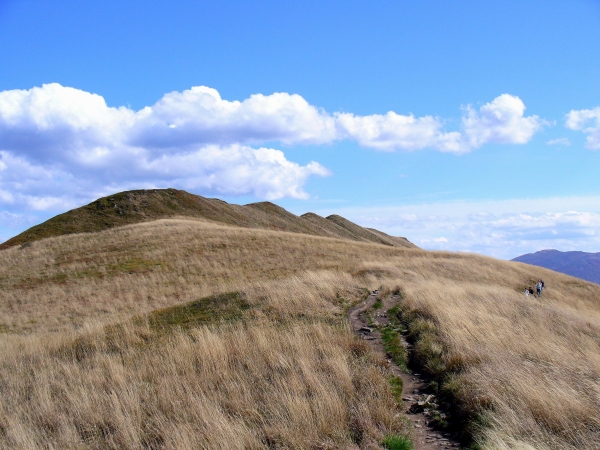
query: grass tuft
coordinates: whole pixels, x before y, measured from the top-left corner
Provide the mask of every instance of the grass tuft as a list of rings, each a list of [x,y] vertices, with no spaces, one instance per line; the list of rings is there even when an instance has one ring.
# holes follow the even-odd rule
[[[396,329],[395,330],[390,324],[381,330],[381,335],[385,350],[399,367],[406,371],[407,369],[408,356],[405,348]]]
[[[391,386],[392,393],[397,402],[397,403],[401,404],[402,403],[402,399],[403,381],[401,377],[393,376],[389,379],[389,382]]]
[[[388,450],[413,450],[413,444],[409,437],[401,435],[390,435],[385,438],[382,442],[383,447]]]

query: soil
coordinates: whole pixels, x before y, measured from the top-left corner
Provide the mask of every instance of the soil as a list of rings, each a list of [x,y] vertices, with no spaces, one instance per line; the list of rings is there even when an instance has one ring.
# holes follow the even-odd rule
[[[429,423],[427,416],[423,413],[414,414],[409,412],[410,407],[421,397],[427,394],[427,381],[417,373],[405,372],[387,354],[384,348],[380,332],[374,327],[370,328],[365,313],[370,312],[371,318],[376,325],[384,327],[390,323],[387,313],[389,309],[395,306],[400,299],[396,296],[385,296],[380,297],[378,292],[374,291],[367,299],[349,311],[349,319],[355,333],[362,339],[366,341],[373,351],[385,358],[388,362],[390,371],[396,376],[401,377],[403,382],[402,397],[403,401],[402,410],[412,423],[414,450],[453,449],[461,448],[459,442],[449,434],[441,432],[433,428]],[[382,307],[374,310],[373,305],[379,298],[382,302]],[[402,341],[406,348],[410,347],[401,334]],[[373,330],[368,332],[369,328]]]

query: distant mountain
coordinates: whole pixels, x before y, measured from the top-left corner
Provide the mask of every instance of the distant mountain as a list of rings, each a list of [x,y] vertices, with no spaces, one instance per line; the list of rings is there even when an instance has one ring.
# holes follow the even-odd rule
[[[547,268],[559,272],[587,280],[595,283],[600,284],[600,253],[589,253],[578,251],[563,252],[551,249],[523,255],[513,259],[512,261],[522,262]]]
[[[29,229],[0,245],[0,250],[8,247],[30,243],[44,238],[74,233],[95,232],[119,226],[179,216],[199,218],[230,225],[248,228],[260,228],[375,243],[398,247],[419,248],[405,238],[390,236],[380,231],[364,228],[334,214],[326,218],[313,213],[307,213],[299,217],[270,202],[262,202],[245,205],[233,205],[218,199],[207,198],[176,189],[130,190],[101,198],[85,206],[63,213]]]

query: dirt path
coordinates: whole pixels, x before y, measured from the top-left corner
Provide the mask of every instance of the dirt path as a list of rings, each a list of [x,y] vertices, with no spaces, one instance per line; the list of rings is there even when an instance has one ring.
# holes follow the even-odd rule
[[[424,413],[414,414],[409,412],[410,407],[426,395],[426,383],[417,373],[406,373],[387,355],[382,342],[380,332],[374,327],[369,327],[366,314],[370,312],[372,321],[378,326],[387,326],[390,322],[387,313],[389,309],[396,305],[399,300],[397,296],[388,296],[381,298],[382,307],[374,310],[373,306],[380,296],[375,290],[367,299],[349,311],[349,319],[355,333],[362,339],[377,353],[381,355],[388,361],[390,370],[393,374],[402,378],[403,384],[402,400],[404,400],[403,410],[412,422],[413,426],[414,450],[453,449],[460,448],[459,443],[452,439],[450,435],[437,431],[430,426]],[[404,346],[409,346],[401,335]]]

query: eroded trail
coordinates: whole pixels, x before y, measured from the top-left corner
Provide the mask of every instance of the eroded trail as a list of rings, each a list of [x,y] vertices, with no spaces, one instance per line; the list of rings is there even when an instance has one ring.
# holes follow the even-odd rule
[[[390,370],[395,376],[401,377],[403,384],[402,396],[404,413],[411,420],[413,427],[413,438],[415,450],[443,449],[451,449],[460,448],[460,444],[448,434],[437,431],[430,424],[426,412],[413,413],[417,410],[422,410],[422,404],[427,402],[428,397],[426,381],[417,373],[407,373],[390,358],[384,347],[380,330],[391,323],[387,312],[399,302],[399,297],[395,295],[390,295],[380,298],[378,292],[374,291],[368,298],[349,311],[349,319],[354,331],[361,339],[365,340],[372,349],[388,361]],[[382,303],[381,307],[377,309],[373,307],[379,298]],[[403,346],[408,347],[404,337],[400,334]]]

